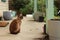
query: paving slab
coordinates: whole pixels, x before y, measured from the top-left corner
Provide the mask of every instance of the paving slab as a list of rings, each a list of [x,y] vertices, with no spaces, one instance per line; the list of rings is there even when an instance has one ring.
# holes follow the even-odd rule
[[[9,26],[10,24],[5,27],[0,27],[0,40],[36,40],[34,39],[39,40],[35,38],[41,38],[45,36],[41,34],[43,33],[43,27],[45,23],[43,22],[39,23],[41,22],[38,22],[34,21],[33,17],[28,15],[29,16],[24,17],[22,21],[21,28],[21,32],[20,33],[16,35],[10,34],[9,30]],[[12,19],[11,21],[9,21],[11,24]]]

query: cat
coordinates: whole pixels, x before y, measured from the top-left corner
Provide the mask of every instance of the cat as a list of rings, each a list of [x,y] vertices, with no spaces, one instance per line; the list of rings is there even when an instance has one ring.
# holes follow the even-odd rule
[[[21,21],[23,18],[22,14],[18,14],[16,19],[13,20],[10,25],[9,29],[11,34],[18,34],[20,32],[20,28],[21,24],[22,21]]]

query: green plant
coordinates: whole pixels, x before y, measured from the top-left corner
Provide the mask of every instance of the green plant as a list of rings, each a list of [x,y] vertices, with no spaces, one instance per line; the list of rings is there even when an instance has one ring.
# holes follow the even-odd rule
[[[27,10],[28,9],[24,8],[22,9],[21,10],[21,11],[24,17],[25,15],[26,17],[27,11]]]
[[[41,12],[43,13],[41,14],[44,18],[46,15],[46,5],[45,0],[38,0],[38,5],[37,3],[38,11]]]
[[[17,14],[19,14],[21,12],[20,9],[25,7],[30,1],[28,0],[11,0],[13,1],[12,6],[13,7],[16,12],[17,10]]]
[[[58,10],[56,9],[58,9],[55,5],[54,7],[54,16],[57,16],[58,12]]]
[[[27,14],[32,14],[33,10],[33,6],[34,5],[30,4],[26,6],[26,8],[28,12]]]
[[[32,8],[34,8],[33,3],[33,1],[29,3],[29,4],[24,7],[26,8],[22,8],[21,11],[23,15],[30,14],[32,14],[34,9]]]

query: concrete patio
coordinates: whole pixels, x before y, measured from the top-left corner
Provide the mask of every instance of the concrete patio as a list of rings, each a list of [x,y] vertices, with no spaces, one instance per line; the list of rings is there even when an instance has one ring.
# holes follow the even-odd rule
[[[9,25],[8,25],[5,27],[0,27],[0,39],[3,40],[41,40],[38,38],[42,38],[46,35],[42,35],[43,31],[43,27],[45,23],[43,22],[37,22],[33,20],[33,16],[31,15],[27,15],[27,16],[23,18],[21,26],[21,32],[19,34],[15,35],[10,34],[9,31]],[[10,22],[13,20],[9,21]],[[10,23],[9,22],[9,24],[10,24]]]

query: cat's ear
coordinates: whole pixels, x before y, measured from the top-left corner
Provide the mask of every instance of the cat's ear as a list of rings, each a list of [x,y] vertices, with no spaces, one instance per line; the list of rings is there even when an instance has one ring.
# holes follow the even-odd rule
[[[23,16],[21,12],[20,16]]]
[[[23,19],[23,15],[21,14],[20,13],[20,18]]]

